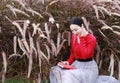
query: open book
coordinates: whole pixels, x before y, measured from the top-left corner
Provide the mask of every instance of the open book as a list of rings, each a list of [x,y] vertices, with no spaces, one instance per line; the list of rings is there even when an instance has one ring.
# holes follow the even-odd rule
[[[70,65],[66,64],[58,64],[58,66],[64,69],[76,69],[76,68]]]

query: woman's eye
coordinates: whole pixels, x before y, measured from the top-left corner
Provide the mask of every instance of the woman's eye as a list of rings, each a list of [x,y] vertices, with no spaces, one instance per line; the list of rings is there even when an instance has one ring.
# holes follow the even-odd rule
[[[78,31],[76,29],[73,31]]]

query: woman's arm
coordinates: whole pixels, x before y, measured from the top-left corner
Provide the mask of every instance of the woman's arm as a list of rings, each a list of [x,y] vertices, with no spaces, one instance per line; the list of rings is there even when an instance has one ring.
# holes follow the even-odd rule
[[[70,55],[69,59],[67,61],[70,63],[68,64],[72,64],[75,59],[73,51],[73,46],[72,48],[74,39],[74,34],[72,34],[71,42],[71,46]]]
[[[71,51],[70,56],[68,60],[66,60],[70,63],[68,64],[72,64],[75,59],[72,49]]]

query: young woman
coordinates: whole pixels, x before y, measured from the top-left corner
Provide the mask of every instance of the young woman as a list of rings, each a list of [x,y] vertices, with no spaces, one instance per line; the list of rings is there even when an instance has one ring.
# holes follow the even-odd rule
[[[50,75],[50,83],[95,83],[96,80],[98,76],[98,68],[96,63],[93,58],[94,50],[94,49],[96,45],[96,38],[90,33],[86,30],[83,24],[83,20],[79,18],[75,17],[73,17],[70,22],[70,28],[72,32],[71,45],[71,51],[69,59],[66,61],[59,62],[58,65],[70,65],[76,68],[74,69],[63,69],[58,66],[55,66],[51,68]]]

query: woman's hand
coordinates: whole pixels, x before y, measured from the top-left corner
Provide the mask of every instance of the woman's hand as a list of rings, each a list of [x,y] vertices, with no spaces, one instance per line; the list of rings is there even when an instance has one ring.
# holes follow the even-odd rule
[[[61,64],[68,65],[69,65],[69,62],[67,61],[61,61],[60,63],[59,61],[57,65],[63,65]]]

